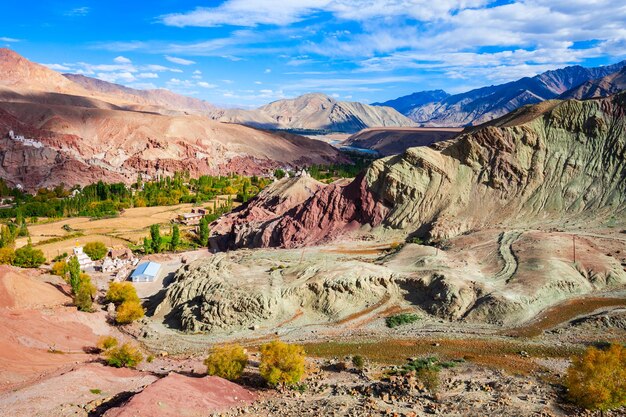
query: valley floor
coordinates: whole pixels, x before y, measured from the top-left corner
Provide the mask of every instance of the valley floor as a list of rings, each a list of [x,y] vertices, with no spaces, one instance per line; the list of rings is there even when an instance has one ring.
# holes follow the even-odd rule
[[[414,244],[398,246],[391,235],[382,240],[345,241],[319,247],[289,250],[246,250],[214,255],[203,250],[181,254],[155,255],[171,272],[155,283],[135,284],[147,307],[148,317],[132,325],[118,328],[109,324],[104,307],[96,313],[80,313],[70,306],[67,285],[55,277],[6,267],[0,271],[4,288],[0,294],[0,374],[0,414],[15,416],[123,416],[129,400],[158,402],[162,408],[174,410],[184,405],[172,399],[155,398],[147,390],[142,400],[139,393],[161,380],[172,390],[181,389],[181,380],[164,378],[172,372],[197,380],[205,375],[204,359],[209,348],[216,343],[239,342],[251,352],[251,365],[240,383],[257,399],[243,403],[220,403],[218,391],[204,393],[210,406],[194,404],[194,415],[309,416],[329,415],[466,416],[581,416],[592,415],[567,403],[560,383],[572,355],[578,354],[591,344],[626,341],[626,286],[617,285],[576,293],[536,311],[531,308],[532,318],[506,324],[432,314],[427,305],[400,293],[378,297],[353,309],[338,310],[332,318],[313,313],[307,304],[293,310],[286,316],[276,316],[264,322],[195,334],[183,333],[171,327],[163,312],[153,312],[174,284],[174,272],[185,260],[190,266],[219,258],[233,262],[229,276],[234,280],[245,267],[260,289],[269,275],[272,285],[286,285],[301,272],[324,263],[358,273],[364,264],[374,268],[393,268],[394,274],[409,273],[436,268],[456,268],[477,279],[487,270],[509,297],[520,296],[519,288],[509,286],[518,278],[530,283],[526,265],[551,265],[557,275],[571,253],[560,243],[579,238],[578,267],[591,281],[608,261],[626,268],[626,236],[618,227],[581,231],[528,230],[512,231],[485,231],[456,239],[445,250]],[[258,374],[258,345],[276,338],[305,345],[310,369],[301,389],[279,392],[262,387]],[[143,362],[136,371],[104,367],[92,349],[99,336],[108,334],[140,343],[145,353],[155,356],[151,363]],[[411,378],[382,378],[387,371],[411,358],[429,356],[456,363],[452,368],[441,370],[439,391],[435,396]],[[419,314],[420,320],[391,329],[385,325],[386,317],[407,312]],[[32,305],[21,294],[30,291],[41,293],[41,285],[54,292],[40,305]],[[360,354],[368,360],[364,371],[354,370],[349,359]],[[101,285],[109,279],[103,275],[95,278]],[[605,415],[626,415],[623,409]],[[33,288],[19,289],[25,281]],[[325,273],[321,266],[314,275]],[[273,264],[279,266],[266,275]]]

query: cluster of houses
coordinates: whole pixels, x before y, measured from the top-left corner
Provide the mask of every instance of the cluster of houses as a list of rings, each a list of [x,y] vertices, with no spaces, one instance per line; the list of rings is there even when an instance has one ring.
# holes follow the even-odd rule
[[[161,264],[151,261],[144,262],[140,263],[138,257],[137,259],[129,248],[111,248],[102,262],[101,271],[107,273],[115,273],[115,281],[123,281],[127,279],[129,271],[134,268],[130,277],[133,282],[153,282],[158,276],[162,268]],[[78,260],[81,270],[88,270],[96,268],[96,264],[84,251],[82,246],[77,245],[73,250],[73,254]]]

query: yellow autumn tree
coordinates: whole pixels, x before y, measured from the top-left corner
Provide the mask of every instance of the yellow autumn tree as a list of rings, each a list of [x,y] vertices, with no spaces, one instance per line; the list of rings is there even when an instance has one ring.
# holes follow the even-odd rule
[[[626,348],[619,344],[612,344],[607,350],[600,350],[593,347],[588,348],[582,356],[574,358],[568,370],[565,384],[568,389],[570,399],[577,404],[589,410],[599,410],[602,416],[605,411],[617,408],[626,405]]]
[[[261,359],[259,368],[261,376],[270,386],[297,384],[301,380],[305,372],[305,352],[303,347],[299,345],[289,344],[276,340],[269,343],[262,345],[260,349],[261,355]]]
[[[214,375],[231,381],[239,379],[242,374],[244,369],[248,362],[248,357],[243,348],[239,345],[226,345],[213,348],[208,357],[204,362],[207,367],[207,373],[210,375]]]

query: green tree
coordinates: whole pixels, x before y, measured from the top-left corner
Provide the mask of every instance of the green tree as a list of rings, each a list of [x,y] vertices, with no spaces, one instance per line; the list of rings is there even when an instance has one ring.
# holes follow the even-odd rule
[[[159,253],[161,249],[162,239],[160,233],[160,227],[158,224],[154,224],[150,227],[151,241],[151,248],[154,253]]]
[[[204,217],[200,220],[199,227],[199,237],[200,245],[205,247],[208,246],[209,236],[208,218]]]
[[[69,260],[67,264],[67,271],[69,275],[69,283],[72,289],[72,291],[75,295],[78,291],[80,286],[80,277],[81,273],[80,266],[77,256],[72,256]]]
[[[107,254],[108,250],[104,243],[99,241],[91,242],[87,243],[84,247],[84,252],[93,260],[100,260],[104,258]]]
[[[143,249],[145,254],[149,254],[153,251],[151,251],[152,248],[150,240],[146,237],[144,237],[143,244]]]
[[[284,170],[280,169],[276,169],[274,172],[274,176],[278,179],[280,180],[280,179],[284,178],[286,174]]]
[[[85,274],[80,274],[79,285],[78,289],[74,294],[74,303],[80,311],[89,312],[93,311],[93,298],[96,293],[96,288],[93,284],[89,275]]]
[[[244,369],[248,362],[248,357],[243,348],[239,345],[227,345],[215,347],[211,352],[208,357],[204,362],[207,367],[207,373],[210,375],[214,375],[232,381],[239,379],[242,374]]]
[[[600,410],[601,416],[606,411],[626,405],[626,348],[619,344],[613,344],[606,350],[600,350],[593,347],[588,348],[582,357],[575,357],[568,370],[565,383],[570,399],[577,404],[590,410]]]
[[[172,228],[172,232],[170,242],[170,248],[172,251],[176,251],[180,243],[180,232],[178,224],[174,224]]]
[[[304,375],[305,369],[305,356],[304,347],[297,345],[289,344],[276,340],[269,343],[262,345],[260,349],[261,353],[261,359],[259,369],[262,378],[271,386],[294,384],[298,383]]]
[[[16,250],[13,265],[24,268],[37,268],[46,261],[46,259],[42,251],[34,248],[30,244]]]

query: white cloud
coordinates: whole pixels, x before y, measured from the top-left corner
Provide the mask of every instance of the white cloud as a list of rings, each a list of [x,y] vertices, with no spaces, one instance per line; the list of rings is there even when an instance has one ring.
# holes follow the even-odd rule
[[[255,81],[254,84],[260,85],[263,83],[260,81]]]
[[[130,59],[123,56],[119,56],[113,59],[114,62],[122,64],[130,64],[132,61]]]
[[[463,9],[486,5],[489,0],[404,0],[292,0],[288,2],[280,2],[273,0],[228,0],[217,7],[199,7],[189,12],[169,14],[161,17],[161,21],[166,25],[182,27],[189,26],[210,27],[228,25],[247,27],[252,27],[260,25],[269,25],[286,26],[306,19],[320,12],[331,12],[339,18],[360,21],[381,17],[406,16],[419,20],[428,21],[444,18],[451,13]]]
[[[264,73],[268,74],[266,73],[270,73],[273,71],[269,68],[268,68],[264,70]]]
[[[61,64],[41,64],[53,70],[58,71],[71,71],[72,68],[68,66]]]
[[[81,17],[85,16],[90,13],[90,8],[86,6],[82,6],[84,7],[78,7],[70,10],[65,13],[66,16],[75,17]]]
[[[133,74],[129,72],[102,72],[95,74],[96,78],[109,82],[114,83],[129,83],[133,82],[137,80]]]
[[[209,82],[200,81],[202,82],[197,82],[197,85],[204,88],[216,88],[217,86],[218,85],[207,83]]]
[[[186,66],[195,64],[197,62],[190,60],[167,55],[166,54],[165,59],[173,63]]]
[[[146,73],[139,73],[137,76],[137,78],[146,79],[154,79],[159,78],[158,74],[157,73],[153,73],[150,72]]]
[[[193,71],[193,74],[196,75],[201,75],[202,73],[202,71],[198,70]]]
[[[0,37],[0,40],[1,42],[14,43],[22,41],[19,39],[8,37]]]

